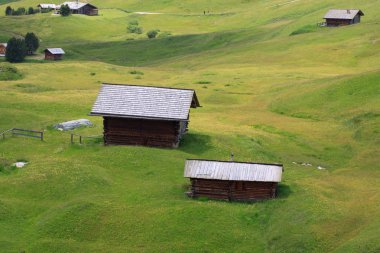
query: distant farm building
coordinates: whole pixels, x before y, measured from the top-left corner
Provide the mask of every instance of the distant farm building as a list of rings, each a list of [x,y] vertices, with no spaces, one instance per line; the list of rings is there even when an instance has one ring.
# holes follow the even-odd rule
[[[93,116],[103,116],[104,130],[104,143],[107,145],[136,145],[156,147],[178,147],[182,137],[187,131],[189,119],[190,108],[200,107],[195,91],[188,89],[180,89],[144,86],[107,84],[103,84],[90,114]]]
[[[215,199],[233,201],[251,201],[275,198],[277,195],[278,184],[281,180],[284,166],[276,164],[247,163],[241,162],[206,160],[187,160],[185,166],[184,177],[190,178],[191,184],[191,188],[187,195],[194,198],[201,197],[206,197],[211,199]]]
[[[5,56],[6,53],[7,43],[0,43],[0,56]]]
[[[57,8],[57,7],[59,7],[54,4],[40,4],[36,6],[41,10],[53,10]]]
[[[62,59],[64,54],[65,54],[64,50],[60,48],[48,48],[44,50],[45,56],[45,60],[60,60]]]
[[[342,26],[355,24],[360,23],[361,19],[361,16],[364,16],[364,14],[361,10],[347,9],[343,10],[337,9],[332,9],[323,17],[326,21],[326,26]]]
[[[98,9],[97,7],[93,5],[88,3],[74,2],[65,2],[60,6],[64,5],[68,5],[70,9],[72,14],[82,14],[91,16],[95,16],[98,15]]]

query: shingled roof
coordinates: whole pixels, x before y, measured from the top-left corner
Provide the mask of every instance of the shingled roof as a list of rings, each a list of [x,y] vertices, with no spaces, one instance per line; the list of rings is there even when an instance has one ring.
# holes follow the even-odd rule
[[[187,121],[188,119],[190,107],[196,108],[200,106],[194,90],[145,86],[110,84],[103,84],[91,111],[90,115],[95,116],[105,116],[127,118],[156,119],[179,121]]]
[[[97,7],[93,5],[88,3],[76,2],[65,2],[61,5],[68,5],[71,10],[77,10],[87,5],[89,5],[95,8]]]
[[[49,51],[50,53],[54,55],[61,54],[65,54],[64,50],[61,48],[46,48],[45,51]]]
[[[283,165],[279,164],[246,163],[244,162],[222,161],[208,160],[194,160],[190,159],[192,160],[187,160],[185,166],[184,177],[190,178],[207,179],[219,180],[238,181],[247,181],[270,182],[280,182],[282,177]]]
[[[333,10],[329,10],[324,17],[324,19],[341,19],[350,20],[354,19],[357,14],[361,15],[359,16],[364,16],[364,14],[361,10],[353,9],[331,9]]]

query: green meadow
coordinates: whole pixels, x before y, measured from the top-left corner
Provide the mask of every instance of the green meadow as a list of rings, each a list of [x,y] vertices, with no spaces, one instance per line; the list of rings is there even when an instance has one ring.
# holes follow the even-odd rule
[[[0,141],[0,252],[250,252],[294,253],[298,252],[371,253],[380,252],[380,17],[379,0],[318,1],[306,0],[212,0],[208,1],[148,0],[124,0],[90,1],[100,8],[98,17],[77,16],[64,17],[48,14],[4,17],[5,6],[20,7],[36,6],[39,2],[34,0],[8,1],[0,0],[0,42],[5,42],[11,37],[34,32],[41,38],[41,46],[36,55],[19,64],[11,64],[20,72],[5,76],[0,83],[0,132],[14,127],[45,131],[45,140],[8,136]],[[75,134],[102,135],[102,118],[88,116],[102,82],[148,85],[195,89],[202,108],[191,109],[189,131],[178,149],[162,149],[126,146],[107,146],[94,142],[70,144],[70,132],[62,132],[52,129],[55,123],[87,117],[94,123],[93,127],[74,130]],[[283,163],[285,169],[278,199],[248,204],[189,199],[185,195],[189,181],[183,177],[185,158],[228,159],[232,151],[237,161]],[[330,8],[360,8],[365,14],[360,24],[338,28],[316,27]],[[46,47],[62,47],[66,52],[64,61],[44,62],[42,50]],[[141,35],[126,33],[129,21],[137,21],[144,31]],[[159,38],[148,39],[145,33],[153,29],[160,29]],[[27,166],[18,169],[11,165],[17,161],[28,161]],[[161,14],[142,15],[135,12],[153,12]]]

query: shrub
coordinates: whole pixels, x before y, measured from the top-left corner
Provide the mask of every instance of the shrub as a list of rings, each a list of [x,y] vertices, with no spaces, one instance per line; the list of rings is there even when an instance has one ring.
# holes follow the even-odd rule
[[[32,55],[39,47],[39,40],[37,36],[33,33],[27,33],[25,37],[25,42],[27,49],[27,54]]]
[[[34,8],[33,7],[29,7],[28,10],[28,15],[34,14],[35,12],[34,13]]]
[[[67,5],[62,5],[60,9],[60,13],[62,17],[63,16],[65,17],[70,15],[71,13],[70,7],[66,4]]]
[[[160,30],[156,29],[157,30],[152,30],[147,32],[147,36],[149,39],[156,38]]]
[[[8,42],[6,53],[5,58],[6,56],[6,60],[13,63],[22,62],[25,58],[27,52],[27,48],[24,39],[12,37]]]
[[[13,80],[17,80],[22,78],[22,74],[19,72],[17,68],[9,64],[1,64],[0,67],[0,81],[6,81]]]
[[[127,31],[130,33],[142,34],[143,32],[143,31],[142,27],[137,26],[139,25],[138,21],[134,20],[131,20],[133,21],[130,21],[127,27]]]
[[[13,11],[13,9],[9,6],[7,6],[5,11],[5,15],[7,16],[12,15]]]

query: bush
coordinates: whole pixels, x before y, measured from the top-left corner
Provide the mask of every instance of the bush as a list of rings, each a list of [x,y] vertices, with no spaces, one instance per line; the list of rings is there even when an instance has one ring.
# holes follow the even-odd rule
[[[62,5],[60,9],[60,13],[62,17],[63,16],[65,17],[70,15],[71,13],[70,7],[66,4],[67,5]]]
[[[159,30],[155,29],[157,30],[152,30],[147,32],[147,36],[149,39],[156,38],[159,32]]]
[[[7,6],[5,11],[5,15],[7,16],[12,15],[13,11],[13,9],[9,6]]]
[[[25,58],[27,52],[27,48],[25,42],[25,40],[20,38],[20,39],[13,37],[8,42],[6,53],[5,58],[6,56],[6,60],[12,63],[22,62]]]
[[[39,40],[37,36],[33,33],[27,33],[25,37],[25,42],[27,49],[27,53],[28,55],[32,55],[39,47]]]
[[[130,21],[127,27],[127,31],[130,33],[141,34],[143,33],[143,31],[142,27],[137,26],[139,25],[138,21],[134,20],[131,20],[133,21]]]
[[[22,78],[22,74],[19,72],[17,68],[9,64],[1,64],[0,67],[0,81],[6,81],[13,80],[17,80]]]
[[[33,7],[29,7],[28,10],[28,15],[34,14],[35,12],[34,13],[34,8]]]

